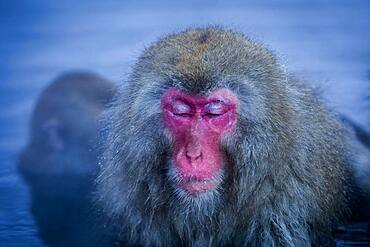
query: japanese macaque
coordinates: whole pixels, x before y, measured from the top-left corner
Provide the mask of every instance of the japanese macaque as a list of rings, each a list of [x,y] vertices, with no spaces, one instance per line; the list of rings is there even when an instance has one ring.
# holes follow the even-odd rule
[[[98,133],[98,124],[100,115],[110,102],[115,92],[115,85],[111,82],[91,73],[83,72],[72,72],[60,76],[43,91],[38,100],[31,121],[31,131],[29,144],[22,153],[22,171],[27,171],[34,174],[39,173],[85,173],[93,169],[96,163],[96,154],[91,153],[91,150],[95,144]],[[34,160],[36,162],[35,166],[29,166]]]
[[[240,33],[216,27],[208,27],[188,30],[165,37],[145,50],[140,57],[127,81],[121,88],[114,103],[105,113],[106,122],[104,152],[101,158],[101,168],[97,183],[97,196],[104,213],[121,229],[121,238],[123,244],[146,246],[307,246],[331,243],[331,228],[348,214],[348,204],[351,192],[351,153],[347,140],[345,130],[332,112],[328,110],[315,92],[307,85],[286,72],[271,51]]]
[[[103,231],[95,231],[96,220],[93,215],[94,209],[91,198],[94,177],[98,169],[97,160],[98,152],[94,149],[99,135],[99,121],[100,115],[110,102],[115,92],[115,84],[91,73],[83,72],[73,72],[64,74],[51,83],[41,94],[38,100],[32,117],[30,139],[29,143],[20,155],[19,168],[20,173],[29,186],[31,194],[31,211],[38,229],[39,236],[49,246],[94,246],[103,245]]]

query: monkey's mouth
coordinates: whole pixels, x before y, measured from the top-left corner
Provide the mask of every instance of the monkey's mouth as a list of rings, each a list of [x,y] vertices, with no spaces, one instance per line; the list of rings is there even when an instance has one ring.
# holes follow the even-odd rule
[[[181,188],[187,192],[192,195],[196,195],[210,191],[216,188],[219,184],[218,179],[212,178],[206,179],[202,179],[193,178],[189,179],[183,179],[180,184]]]
[[[169,177],[175,189],[179,189],[184,192],[192,196],[196,196],[204,193],[214,191],[221,183],[223,180],[224,172],[223,168],[216,171],[200,174],[198,171],[198,174],[191,173],[185,174],[179,169],[175,165],[171,164],[169,171]]]

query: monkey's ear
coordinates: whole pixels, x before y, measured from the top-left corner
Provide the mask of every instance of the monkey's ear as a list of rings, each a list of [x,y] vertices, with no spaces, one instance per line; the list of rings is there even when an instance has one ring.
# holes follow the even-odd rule
[[[44,133],[46,145],[50,147],[51,150],[56,151],[60,151],[64,149],[65,145],[62,134],[62,126],[61,121],[56,118],[53,118],[46,120],[42,126],[42,129]]]

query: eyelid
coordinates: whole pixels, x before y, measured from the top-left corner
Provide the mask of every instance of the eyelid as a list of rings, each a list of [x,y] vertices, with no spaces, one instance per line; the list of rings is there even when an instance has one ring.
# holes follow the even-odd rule
[[[172,108],[172,113],[176,114],[174,115],[186,114],[190,114],[192,111],[191,107],[186,103],[180,100],[175,100],[177,101],[174,101],[171,108]]]
[[[205,113],[208,114],[220,115],[226,113],[228,109],[224,102],[220,101],[216,101],[214,102],[209,103],[203,108],[205,109]]]

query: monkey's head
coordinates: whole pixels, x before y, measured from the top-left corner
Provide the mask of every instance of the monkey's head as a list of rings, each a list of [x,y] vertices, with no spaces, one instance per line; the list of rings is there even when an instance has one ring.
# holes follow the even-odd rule
[[[70,72],[62,75],[57,78],[43,90],[36,103],[34,111],[32,115],[30,137],[29,143],[22,153],[21,158],[21,169],[30,173],[36,174],[74,172],[85,172],[93,167],[94,161],[96,161],[96,155],[92,155],[90,151],[93,147],[98,135],[98,119],[103,110],[113,97],[115,86],[112,82],[106,80],[95,74],[86,72]],[[85,163],[89,165],[80,165]]]
[[[305,222],[306,218],[335,207],[331,206],[334,196],[315,196],[329,194],[330,188],[341,188],[345,176],[340,175],[340,168],[333,168],[331,164],[342,164],[344,153],[340,129],[310,89],[302,83],[289,77],[270,51],[239,33],[215,27],[188,30],[165,37],[145,50],[134,67],[129,79],[121,88],[115,103],[105,114],[107,123],[104,155],[101,160],[101,172],[98,181],[98,195],[108,215],[125,217],[127,225],[140,227],[137,222],[149,222],[147,228],[154,224],[175,224],[178,232],[188,230],[188,234],[192,235],[192,227],[186,228],[184,222],[192,221],[206,229],[224,224],[223,235],[235,234],[240,225],[249,224],[250,229],[258,229],[257,225],[249,220],[252,215],[257,222],[263,220],[262,209],[271,210],[266,216],[276,214],[272,211],[286,212],[285,216],[298,215],[297,222]]]
[[[273,55],[265,48],[239,33],[212,27],[189,30],[173,35],[168,36],[146,49],[135,66],[127,83],[122,87],[115,104],[106,114],[108,125],[108,135],[99,186],[103,190],[110,190],[98,194],[108,196],[113,194],[117,202],[130,186],[142,185],[141,189],[147,190],[146,194],[161,195],[165,198],[172,198],[173,191],[183,199],[195,200],[206,195],[225,193],[231,190],[252,190],[254,186],[247,188],[237,188],[233,186],[239,182],[234,173],[244,172],[247,166],[247,173],[265,166],[256,167],[255,159],[261,164],[267,159],[269,149],[278,148],[278,144],[270,145],[275,142],[287,142],[284,133],[289,129],[281,127],[288,120],[286,116],[289,108],[284,100],[285,91],[280,82],[285,78]],[[232,172],[233,179],[228,180]],[[121,204],[115,203],[115,208]]]

